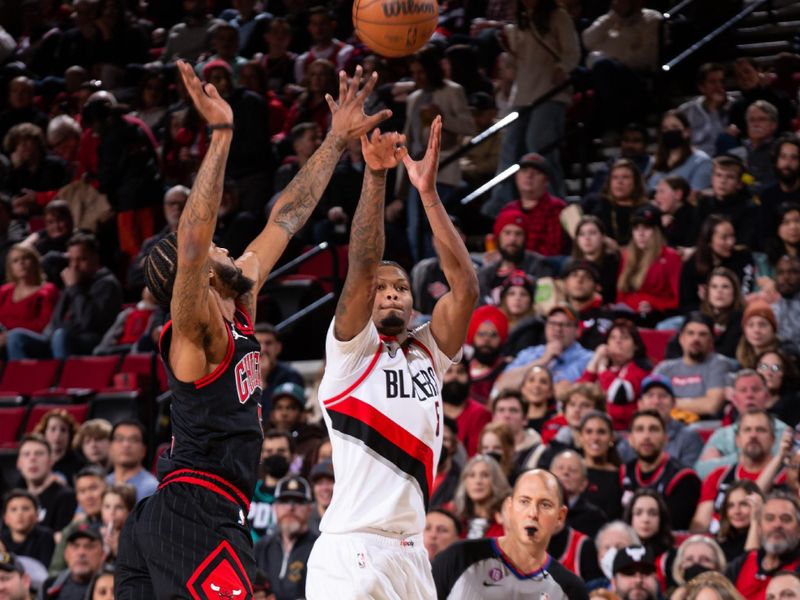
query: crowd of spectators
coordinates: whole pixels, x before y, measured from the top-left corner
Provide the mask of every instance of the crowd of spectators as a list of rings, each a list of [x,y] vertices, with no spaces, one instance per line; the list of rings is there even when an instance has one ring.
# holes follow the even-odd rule
[[[799,586],[796,576],[780,574],[800,568],[800,451],[791,443],[800,419],[800,213],[799,69],[780,79],[752,58],[731,56],[696,69],[697,96],[654,97],[662,5],[644,0],[476,2],[442,1],[439,27],[428,45],[408,58],[388,60],[372,53],[352,31],[350,2],[309,3],[274,0],[19,0],[0,12],[0,265],[0,350],[5,360],[155,351],[164,316],[144,286],[143,260],[153,245],[176,228],[210,137],[177,76],[175,60],[188,59],[233,107],[235,131],[214,242],[238,256],[264,225],[276,198],[317,149],[331,122],[325,94],[337,94],[337,72],[362,67],[381,76],[366,109],[392,108],[386,128],[404,132],[411,156],[422,155],[432,119],[443,116],[442,159],[513,109],[522,113],[513,126],[440,169],[437,191],[471,249],[481,288],[462,360],[447,371],[443,380],[444,446],[423,538],[431,559],[457,539],[503,534],[502,503],[520,471],[547,467],[560,479],[570,508],[565,528],[552,539],[550,553],[583,579],[599,598],[694,598],[704,584],[723,598],[772,597]],[[4,479],[0,588],[38,589],[41,598],[108,598],[119,531],[137,501],[155,492],[149,422],[91,420],[80,424],[66,411],[54,410],[20,441],[16,479]],[[261,347],[265,439],[249,519],[259,570],[256,598],[294,599],[303,595],[307,559],[334,488],[330,443],[315,405],[315,390],[281,355],[283,342],[276,328],[262,320],[254,328]],[[410,271],[418,322],[425,319],[448,288],[414,189],[401,167],[387,187],[386,254]],[[359,144],[348,146],[315,213],[290,246],[287,259],[315,243],[345,244],[365,167]],[[578,118],[606,150],[607,163],[596,164],[585,196],[567,197],[571,152],[563,133]],[[460,199],[515,163],[519,171],[466,208]],[[616,550],[642,544],[651,559],[626,566]],[[584,66],[590,92],[569,86],[577,66]],[[522,110],[556,86],[562,86],[533,111]]]

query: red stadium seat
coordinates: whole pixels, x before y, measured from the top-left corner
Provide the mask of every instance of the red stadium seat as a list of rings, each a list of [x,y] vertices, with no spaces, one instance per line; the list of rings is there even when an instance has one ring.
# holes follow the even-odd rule
[[[316,278],[326,293],[333,290],[335,280],[334,275],[338,278],[339,282],[343,282],[347,274],[348,258],[348,245],[342,245],[333,247],[333,252],[336,253],[338,268],[334,274],[334,268],[333,257],[330,250],[324,251],[314,256],[298,266],[297,273],[301,275],[310,275]]]
[[[88,412],[88,404],[62,404],[40,403],[31,406],[25,426],[25,433],[31,432],[46,413],[51,410],[56,409],[61,409],[65,410],[73,416],[79,425],[87,420]]]
[[[73,356],[66,359],[57,385],[36,390],[33,395],[39,400],[54,397],[81,395],[98,391],[108,386],[120,362],[120,356]]]
[[[9,361],[0,381],[0,396],[31,396],[36,390],[53,385],[62,361],[53,359],[39,360],[27,359],[16,361]]]
[[[27,407],[7,407],[5,408],[0,408],[0,448],[16,448],[20,431],[24,422],[25,416],[28,411]]]
[[[648,357],[655,363],[661,362],[664,358],[667,345],[675,334],[675,330],[657,330],[640,328],[639,330],[647,352]]]

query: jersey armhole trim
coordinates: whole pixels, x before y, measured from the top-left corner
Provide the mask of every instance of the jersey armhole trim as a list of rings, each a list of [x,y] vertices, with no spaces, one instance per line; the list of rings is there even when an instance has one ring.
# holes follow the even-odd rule
[[[244,326],[240,328],[240,331],[245,334],[254,334],[254,328],[251,317],[248,312],[246,308],[243,304],[236,302],[235,305],[244,318]]]
[[[331,398],[321,402],[323,406],[328,406],[337,401],[345,398],[348,396],[359,387],[374,368],[378,361],[383,349],[383,343],[380,342],[376,351],[365,370],[353,384],[339,394]]]
[[[199,389],[208,385],[219,378],[229,366],[234,353],[234,341],[231,331],[226,321],[225,326],[228,338],[228,343],[226,353],[221,363],[209,374],[194,382],[195,388]]]

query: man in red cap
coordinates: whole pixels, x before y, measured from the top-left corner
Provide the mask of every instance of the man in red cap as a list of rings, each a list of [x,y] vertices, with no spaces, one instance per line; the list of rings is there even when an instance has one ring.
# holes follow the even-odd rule
[[[508,209],[501,212],[495,221],[493,231],[498,246],[499,260],[489,261],[479,269],[478,274],[481,296],[481,302],[489,304],[499,304],[502,285],[507,276],[518,269],[535,278],[553,275],[551,267],[547,263],[542,255],[526,249],[527,232],[529,227],[527,218],[521,211]]]
[[[508,337],[509,326],[507,317],[500,309],[494,306],[486,305],[479,308],[474,312],[469,324],[466,339],[466,343],[472,346],[474,350],[473,356],[469,361],[469,374],[472,384],[471,393],[473,398],[484,405],[488,405],[488,399],[495,380],[504,369],[509,361],[501,355],[501,349]]]
[[[514,176],[519,198],[507,204],[502,208],[498,218],[507,210],[521,211],[527,218],[527,249],[537,252],[545,256],[555,256],[565,254],[566,244],[566,237],[560,222],[560,213],[566,206],[565,201],[548,193],[548,187],[552,174],[551,169],[544,157],[537,153],[532,152],[522,156],[519,162],[520,168]]]

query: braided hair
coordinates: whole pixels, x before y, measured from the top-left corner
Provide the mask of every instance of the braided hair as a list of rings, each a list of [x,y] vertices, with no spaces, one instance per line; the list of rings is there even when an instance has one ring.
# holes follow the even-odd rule
[[[145,259],[144,272],[146,285],[162,308],[168,309],[170,305],[177,266],[177,233],[171,232],[154,245]]]

